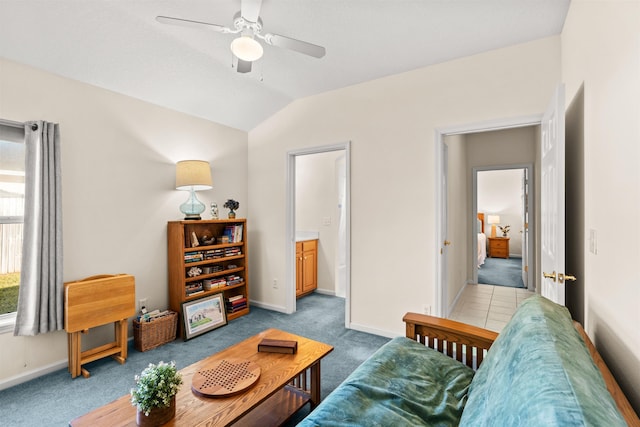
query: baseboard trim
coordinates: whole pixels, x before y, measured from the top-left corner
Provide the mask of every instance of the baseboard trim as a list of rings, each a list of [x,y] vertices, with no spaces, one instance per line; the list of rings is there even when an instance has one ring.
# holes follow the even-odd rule
[[[401,335],[399,335],[390,331],[382,330],[351,322],[348,326],[349,329],[353,329],[358,331],[372,334],[389,338],[394,338]]]
[[[321,294],[323,295],[336,296],[336,292],[331,290],[327,290],[318,288],[315,291],[315,293]]]
[[[274,305],[262,302],[251,300],[250,301],[250,306],[254,306],[256,307],[274,311],[283,313],[287,314],[286,307]]]
[[[23,373],[0,381],[0,390],[6,389],[37,378],[42,376],[59,370],[68,367],[68,362],[66,359]]]
[[[0,391],[29,381],[64,368],[68,368],[68,359],[64,359],[38,368],[18,375],[1,380],[0,381]],[[129,336],[127,340],[129,347],[131,346],[131,342],[134,340],[134,336]]]
[[[447,309],[446,317],[448,318],[451,314],[454,308],[458,302],[461,296],[466,288],[472,281],[466,281],[457,294],[452,303]]]

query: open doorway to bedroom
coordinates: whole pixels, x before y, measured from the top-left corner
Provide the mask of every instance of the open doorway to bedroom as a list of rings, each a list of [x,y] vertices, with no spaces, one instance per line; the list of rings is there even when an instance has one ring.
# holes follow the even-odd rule
[[[533,262],[529,224],[532,201],[529,181],[532,175],[532,166],[509,166],[498,168],[488,167],[474,168],[473,182],[475,206],[475,212],[471,220],[477,220],[477,239],[474,253],[477,253],[477,268],[473,270],[473,278],[472,283],[480,285],[490,285],[524,289],[529,287],[533,290],[532,266]]]

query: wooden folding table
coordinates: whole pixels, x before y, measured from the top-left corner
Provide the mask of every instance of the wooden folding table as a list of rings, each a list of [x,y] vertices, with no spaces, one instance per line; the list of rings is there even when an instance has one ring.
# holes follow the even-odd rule
[[[127,346],[128,318],[135,314],[135,280],[133,276],[124,274],[118,275],[106,275],[94,276],[78,281],[65,283],[65,329],[68,334],[68,350],[69,358],[68,367],[73,379],[81,374],[86,378],[91,374],[81,365],[112,355],[121,364],[125,362],[127,357]],[[115,341],[86,351],[82,351],[81,334],[86,333],[92,328],[114,322]]]

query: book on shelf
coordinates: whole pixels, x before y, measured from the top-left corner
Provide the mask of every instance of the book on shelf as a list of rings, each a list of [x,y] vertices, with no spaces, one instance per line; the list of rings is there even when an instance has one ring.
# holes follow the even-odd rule
[[[227,286],[237,285],[236,284],[244,283],[244,279],[241,277],[237,275],[229,275],[225,277],[227,284]]]
[[[227,313],[234,313],[245,309],[248,307],[248,303],[247,299],[244,295],[240,294],[225,299],[225,305]]]
[[[228,243],[237,243],[242,242],[243,224],[237,224],[235,225],[230,225],[226,226],[223,232],[223,236],[228,236]]]
[[[223,257],[225,254],[224,249],[220,248],[218,249],[214,249],[205,251],[204,254],[204,258],[207,259],[214,259]]]
[[[258,345],[258,352],[284,353],[285,354],[295,354],[297,351],[297,341],[289,340],[279,340],[264,338]]]
[[[192,282],[194,283],[190,283],[185,286],[186,295],[188,296],[204,292],[203,283],[201,282]]]
[[[201,261],[205,258],[203,258],[203,254],[200,252],[191,252],[189,253],[185,253],[184,258],[185,263]]]
[[[244,305],[232,308],[227,308],[226,311],[228,313],[235,313],[246,309],[247,307],[247,305],[245,303]]]
[[[247,302],[246,298],[243,298],[238,300],[227,302],[227,307],[235,308],[236,307],[247,304]]]
[[[227,284],[225,279],[224,278],[220,278],[218,279],[206,279],[203,281],[204,285],[204,289],[207,290],[215,289],[226,286]]]
[[[230,248],[226,248],[224,252],[224,256],[226,257],[243,255],[239,247],[232,247]]]

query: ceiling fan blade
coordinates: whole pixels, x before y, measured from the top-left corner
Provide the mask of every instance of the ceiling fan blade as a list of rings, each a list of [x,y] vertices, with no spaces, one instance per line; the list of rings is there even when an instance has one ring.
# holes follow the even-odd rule
[[[251,22],[257,22],[258,20],[261,7],[262,0],[241,0],[241,16],[247,20]]]
[[[268,44],[292,50],[311,56],[318,58],[322,58],[326,54],[326,50],[324,47],[288,37],[275,34],[268,34],[263,38]]]
[[[190,27],[202,29],[203,28],[208,28],[215,31],[225,33],[230,31],[229,29],[223,26],[215,24],[203,22],[171,17],[163,16],[157,16],[156,20],[161,23],[186,27]]]
[[[237,72],[242,73],[247,73],[251,71],[252,66],[252,62],[248,61],[245,61],[238,58],[237,63]]]

